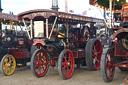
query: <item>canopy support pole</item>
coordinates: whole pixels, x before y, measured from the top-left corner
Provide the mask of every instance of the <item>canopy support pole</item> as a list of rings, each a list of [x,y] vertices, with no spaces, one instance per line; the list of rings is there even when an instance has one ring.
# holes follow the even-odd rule
[[[33,29],[32,20],[30,21],[31,25],[31,40],[33,37]]]
[[[30,40],[31,38],[27,29],[27,25],[25,23],[24,19],[21,20],[23,21],[25,28],[26,26],[26,30],[29,38]]]
[[[53,32],[53,28],[54,28],[57,20],[57,16],[54,21],[54,23],[51,30],[49,37],[49,39],[50,39]]]
[[[48,38],[48,19],[46,19],[46,38]]]
[[[112,26],[112,1],[114,0],[109,0],[109,6],[110,12],[109,23],[109,27],[111,30]]]

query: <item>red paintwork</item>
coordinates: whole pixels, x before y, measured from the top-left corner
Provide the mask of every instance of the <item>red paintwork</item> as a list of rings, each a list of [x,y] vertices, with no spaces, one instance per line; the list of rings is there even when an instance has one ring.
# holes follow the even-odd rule
[[[22,52],[22,57],[25,58],[30,58],[30,53],[28,52]]]
[[[23,58],[22,53],[23,52],[15,52],[14,54],[15,58],[20,59],[22,59]]]
[[[124,28],[118,30],[112,35],[111,36],[112,39],[119,38],[120,34],[124,32],[128,32],[128,29]]]
[[[125,22],[127,22],[128,21],[127,17],[128,19],[128,7],[127,9],[128,5],[128,4],[123,4],[122,9],[122,17],[123,17]]]
[[[18,48],[20,49],[16,48],[9,48],[8,50],[9,54],[10,52],[14,55],[16,59],[29,58],[30,58],[30,52],[29,54],[28,49],[22,49]]]
[[[26,51],[27,53],[28,49],[20,49],[19,47],[18,51],[20,52],[25,51]]]
[[[38,46],[41,44],[43,47],[45,45],[45,41],[44,43],[45,39],[35,39],[32,41],[34,41],[33,45]]]
[[[128,60],[126,60],[117,64],[114,64],[111,66],[120,67],[128,68]]]
[[[74,56],[74,58],[80,58],[85,57],[85,50],[81,50],[83,49],[79,50],[73,51],[72,52]]]
[[[115,43],[115,45],[114,56],[118,56],[122,57],[126,55],[124,54],[128,53],[124,51],[119,45],[119,43]]]
[[[17,45],[18,46],[23,46],[21,47],[26,46],[25,43],[26,45],[26,39],[22,38],[18,38]]]
[[[16,53],[14,52],[16,52],[18,48],[8,48],[8,52]]]
[[[14,55],[16,59],[29,58],[30,58],[30,53],[28,52],[15,52]]]
[[[53,54],[53,59],[56,58],[60,57],[59,56],[59,54],[57,52],[54,56]]]

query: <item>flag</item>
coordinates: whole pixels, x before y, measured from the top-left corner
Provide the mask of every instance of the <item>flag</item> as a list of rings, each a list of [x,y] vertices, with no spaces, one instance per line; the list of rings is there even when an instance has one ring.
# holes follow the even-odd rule
[[[87,11],[84,11],[83,13],[82,11],[82,15],[87,15]]]
[[[106,14],[109,18],[109,14],[111,13],[107,12]]]
[[[74,13],[74,10],[69,10],[70,13]]]

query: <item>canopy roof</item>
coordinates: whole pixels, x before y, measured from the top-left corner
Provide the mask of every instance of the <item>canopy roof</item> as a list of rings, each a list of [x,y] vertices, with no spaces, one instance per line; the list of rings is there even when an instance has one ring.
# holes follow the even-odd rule
[[[0,20],[1,24],[9,24],[10,26],[10,21],[13,22],[13,25],[23,25],[22,21],[20,20],[18,20],[18,16],[17,15],[13,15],[5,13],[0,12]]]
[[[38,20],[42,20],[46,18],[52,21],[53,17],[58,17],[59,22],[63,22],[74,23],[79,23],[94,22],[103,22],[103,19],[99,19],[90,17],[77,15],[63,12],[55,11],[55,10],[41,9],[34,9],[36,10],[31,10],[23,12],[19,14],[18,15],[18,19],[20,20],[24,19],[29,21],[34,19]]]
[[[1,13],[0,11],[0,19],[2,19],[14,21],[19,21],[17,16],[16,15],[12,15],[4,13]]]

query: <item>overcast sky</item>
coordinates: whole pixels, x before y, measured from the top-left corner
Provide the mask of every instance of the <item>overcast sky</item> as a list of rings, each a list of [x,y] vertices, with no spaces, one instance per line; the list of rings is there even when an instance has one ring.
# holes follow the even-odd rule
[[[4,13],[9,13],[9,11],[11,11],[16,15],[21,12],[34,9],[50,9],[52,6],[52,0],[1,0],[2,2],[2,8]],[[89,0],[68,0],[68,10],[74,10],[75,13],[79,13],[87,9],[88,9],[89,5]],[[65,11],[65,0],[58,0],[58,5],[60,9],[58,10],[61,11]]]

